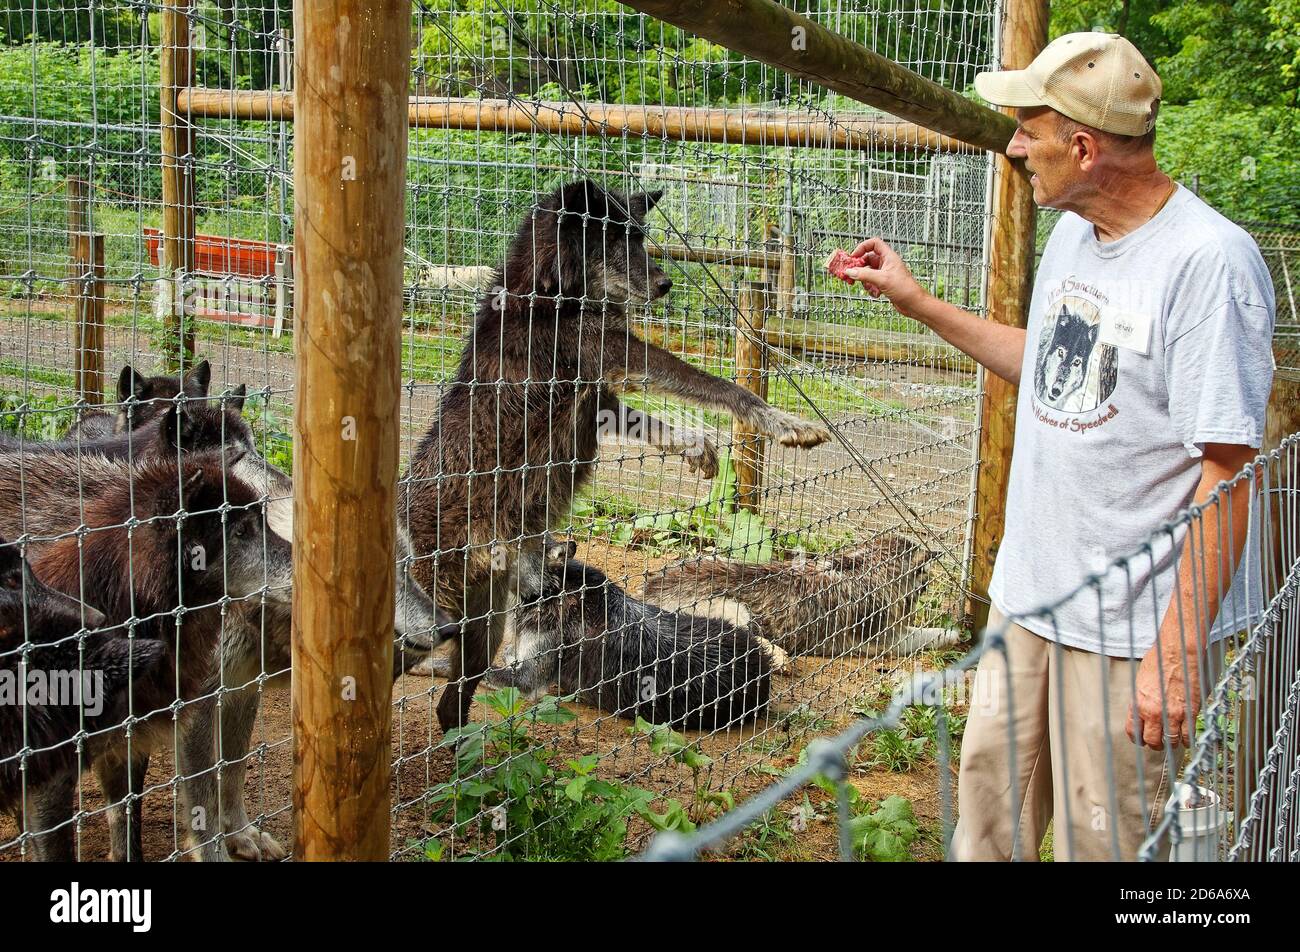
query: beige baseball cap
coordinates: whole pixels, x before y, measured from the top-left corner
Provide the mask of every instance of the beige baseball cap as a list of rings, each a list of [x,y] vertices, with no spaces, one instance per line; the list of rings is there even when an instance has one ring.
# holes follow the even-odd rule
[[[1049,43],[1025,69],[979,73],[974,80],[977,92],[987,101],[999,106],[1018,107],[1047,106],[1078,122],[1109,133],[1131,136],[1143,135],[1153,128],[1162,92],[1161,80],[1136,47],[1121,35],[1094,32],[1066,34]]]

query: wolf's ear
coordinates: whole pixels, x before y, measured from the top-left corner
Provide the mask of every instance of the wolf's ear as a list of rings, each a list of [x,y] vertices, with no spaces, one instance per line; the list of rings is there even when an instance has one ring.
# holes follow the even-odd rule
[[[244,406],[247,392],[246,384],[243,384],[228,393],[223,399],[224,406],[231,408],[237,413],[241,413]]]
[[[644,218],[646,214],[656,206],[662,198],[664,193],[663,188],[648,192],[632,194],[629,198],[629,209],[633,216],[639,219]]]
[[[567,560],[573,558],[576,553],[576,543],[570,540],[555,539],[548,534],[545,543],[545,560],[548,565],[554,566],[558,565],[562,566]]]
[[[125,365],[120,372],[117,388],[118,402],[124,402],[133,394],[139,397],[142,386],[141,379],[130,365]]]
[[[208,395],[211,377],[211,369],[209,361],[204,359],[192,369],[184,379],[182,388],[186,395],[192,397],[202,397]]]
[[[561,191],[559,204],[557,211],[561,216],[561,226],[582,227],[584,214],[593,219],[604,219],[609,217],[608,198],[604,189],[594,181],[584,180],[564,187]]]

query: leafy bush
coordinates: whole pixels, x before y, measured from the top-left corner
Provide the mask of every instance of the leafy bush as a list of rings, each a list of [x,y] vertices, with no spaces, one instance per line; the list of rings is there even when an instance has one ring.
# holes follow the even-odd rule
[[[656,829],[693,830],[694,826],[679,802],[670,799],[663,814],[653,811],[654,792],[597,777],[598,757],[592,754],[569,760],[530,733],[537,724],[566,724],[576,717],[549,695],[533,706],[514,688],[505,688],[480,697],[495,717],[487,722],[450,730],[440,746],[454,746],[458,778],[438,785],[427,795],[433,821],[448,822],[462,854],[497,860],[531,860],[598,861],[619,859],[627,854],[628,820],[637,816]],[[445,844],[433,837],[419,843],[425,857],[433,860],[443,855]]]

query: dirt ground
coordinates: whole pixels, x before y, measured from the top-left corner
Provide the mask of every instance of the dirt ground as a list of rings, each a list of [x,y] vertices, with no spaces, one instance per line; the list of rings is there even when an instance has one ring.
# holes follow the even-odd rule
[[[829,658],[811,656],[793,659],[790,670],[773,677],[771,709],[754,723],[717,732],[685,732],[713,762],[700,779],[710,791],[730,791],[739,803],[773,781],[772,771],[793,766],[806,742],[848,726],[856,709],[888,695],[901,665],[896,659]],[[439,746],[442,736],[433,709],[444,682],[407,675],[395,681],[392,746],[392,855],[400,860],[419,857],[418,841],[447,832],[430,822],[423,798],[429,789],[452,778],[454,763],[449,750]],[[564,758],[600,754],[600,773],[688,803],[696,789],[689,769],[650,752],[646,738],[630,736],[628,721],[573,702],[575,720],[562,726],[538,726],[533,733]],[[292,840],[292,754],[290,696],[284,691],[268,691],[264,697],[247,763],[246,800],[250,819],[286,847]],[[143,840],[146,861],[188,859],[181,805],[176,787],[173,761],[169,751],[153,758],[145,782]],[[896,793],[909,799],[922,827],[936,832],[940,821],[939,777],[935,763],[926,761],[906,774],[879,768],[855,768],[849,781],[872,802]],[[838,853],[833,800],[815,787],[806,792],[820,818],[779,846],[781,858],[796,860],[835,859]],[[81,816],[76,835],[78,855],[84,861],[107,860],[108,832],[102,797],[89,775],[81,783]],[[578,556],[614,575],[643,576],[672,560],[598,542],[581,544]],[[17,846],[3,847],[17,835],[16,823],[5,816],[0,819],[0,861],[21,861]],[[918,859],[938,859],[937,832],[914,848]],[[643,845],[651,830],[633,826],[635,845]],[[472,718],[477,721],[489,717],[483,705],[476,701]],[[457,846],[444,837],[448,857],[455,857]],[[782,808],[786,813],[803,798],[797,797]]]

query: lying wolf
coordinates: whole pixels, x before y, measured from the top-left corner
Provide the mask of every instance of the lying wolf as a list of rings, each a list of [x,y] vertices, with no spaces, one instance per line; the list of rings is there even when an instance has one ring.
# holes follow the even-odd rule
[[[717,730],[756,717],[766,709],[770,694],[770,661],[767,651],[749,629],[721,620],[668,612],[633,598],[597,569],[573,559],[573,543],[547,543],[545,568],[536,574],[528,571],[536,562],[520,562],[520,605],[511,613],[502,666],[488,670],[487,681],[538,695],[556,685],[561,695],[575,695],[584,703],[621,716],[692,729]]]
[[[750,391],[698,369],[634,334],[627,311],[665,297],[673,285],[645,249],[645,217],[662,193],[623,195],[587,181],[567,185],[542,198],[521,224],[482,302],[455,376],[444,390],[437,418],[412,458],[408,479],[403,480],[400,509],[418,556],[412,573],[450,616],[464,619],[464,629],[437,712],[444,731],[467,721],[474,690],[500,643],[520,558],[540,560],[541,534],[568,514],[573,496],[589,482],[598,454],[599,419],[625,420],[615,390],[643,387],[699,406],[726,412],[782,445],[811,448],[830,438],[825,428],[770,406]],[[664,452],[680,453],[707,474],[713,448],[702,434],[688,434],[642,415],[638,428]]]
[[[926,581],[926,571],[935,555],[911,540],[892,534],[877,537],[867,544],[826,559],[799,559],[755,565],[721,559],[695,559],[668,566],[647,580],[643,597],[662,608],[724,618],[738,625],[756,624],[764,637],[791,655],[906,654],[959,641],[958,633],[939,628],[916,628],[907,626]]]

